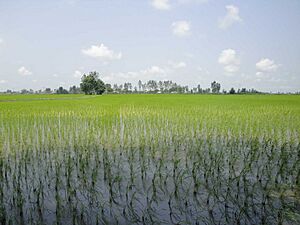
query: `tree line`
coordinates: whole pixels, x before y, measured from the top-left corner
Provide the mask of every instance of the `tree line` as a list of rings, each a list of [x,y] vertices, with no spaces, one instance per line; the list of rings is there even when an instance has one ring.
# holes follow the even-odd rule
[[[242,88],[236,90],[232,87],[229,91],[222,89],[221,91],[221,84],[215,81],[212,82],[210,87],[206,88],[202,88],[199,83],[196,87],[190,87],[186,85],[181,85],[176,83],[171,80],[166,80],[160,81],[150,80],[143,82],[139,80],[136,86],[129,82],[122,84],[113,84],[105,83],[101,80],[98,72],[94,71],[89,73],[82,76],[80,86],[71,86],[68,90],[61,86],[56,89],[46,88],[43,90],[34,91],[32,90],[23,89],[19,92],[14,92],[8,89],[5,93],[10,93],[33,94],[35,93],[40,94],[78,94],[83,93],[89,95],[95,94],[96,95],[100,95],[105,93],[114,94],[146,93],[157,94],[164,93],[195,94],[210,94],[208,93],[217,94],[250,94],[263,93],[254,89],[250,89]]]
[[[236,90],[232,87],[227,93],[226,89],[221,91],[221,84],[215,81],[212,82],[210,88],[201,88],[200,83],[195,87],[189,88],[187,85],[183,86],[174,82],[170,80],[158,81],[153,80],[149,80],[144,83],[139,79],[137,86],[134,86],[131,82],[126,82],[123,84],[117,85],[119,84],[110,85],[112,84],[105,84],[99,77],[99,72],[90,72],[88,75],[84,74],[81,80],[80,89],[83,93],[88,94],[93,94],[114,93],[119,94],[142,93],[150,93],[154,94],[165,93],[177,93],[184,94],[182,93],[201,94],[205,94],[210,93],[217,94],[221,93],[226,94],[233,94],[260,93],[254,89],[248,89],[244,88]]]

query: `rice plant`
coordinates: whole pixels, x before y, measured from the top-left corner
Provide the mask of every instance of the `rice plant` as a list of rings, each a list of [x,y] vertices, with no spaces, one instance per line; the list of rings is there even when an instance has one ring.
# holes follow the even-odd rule
[[[45,100],[29,100],[5,101],[6,96],[0,96],[3,100],[0,104],[0,224],[295,224],[300,223],[300,155],[299,130],[300,124],[300,100],[298,96],[236,96],[142,95],[112,96],[108,96]]]

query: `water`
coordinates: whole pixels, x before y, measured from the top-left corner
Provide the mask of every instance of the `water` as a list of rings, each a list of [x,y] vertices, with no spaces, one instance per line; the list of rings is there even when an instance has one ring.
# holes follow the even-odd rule
[[[23,149],[7,155],[1,159],[1,224],[295,224],[299,222],[300,206],[299,173],[300,167],[299,144],[281,143],[255,139],[244,140],[218,137],[210,140],[206,139],[193,141],[176,139],[161,142],[154,146],[130,146],[108,149],[98,145],[87,147],[79,146],[69,149],[34,148]]]

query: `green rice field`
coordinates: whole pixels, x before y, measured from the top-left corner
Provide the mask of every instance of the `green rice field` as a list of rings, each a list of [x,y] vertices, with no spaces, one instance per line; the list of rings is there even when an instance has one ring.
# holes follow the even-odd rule
[[[76,95],[0,95],[0,224],[198,224],[280,224],[285,225],[300,224],[300,95],[290,95],[155,95],[129,94],[96,96]]]

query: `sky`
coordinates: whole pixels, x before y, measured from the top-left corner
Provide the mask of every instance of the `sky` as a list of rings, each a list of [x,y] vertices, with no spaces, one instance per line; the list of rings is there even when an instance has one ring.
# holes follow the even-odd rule
[[[269,92],[291,92],[300,91],[300,0],[294,0],[233,0],[229,1],[225,0],[0,0],[0,91],[9,89],[18,90],[31,88],[35,90],[63,86],[67,88],[72,85],[79,85],[82,74],[98,70],[101,79],[110,84],[132,82],[135,86],[139,80],[172,80],[183,85],[195,87],[199,84],[204,88],[210,87],[210,83],[215,80],[221,83],[221,89],[238,88],[247,87]]]

